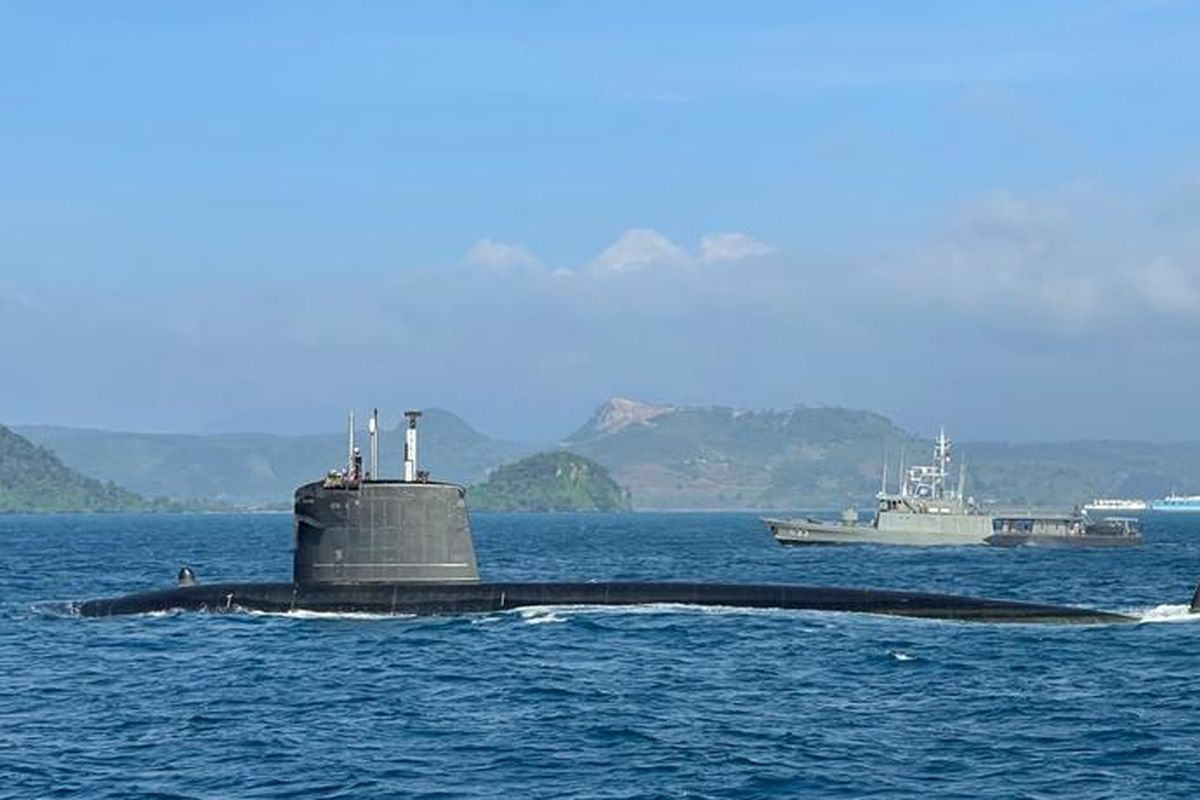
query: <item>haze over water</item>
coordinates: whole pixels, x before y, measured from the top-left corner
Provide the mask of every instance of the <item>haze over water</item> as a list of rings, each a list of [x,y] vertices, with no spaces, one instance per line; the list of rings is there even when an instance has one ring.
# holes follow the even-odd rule
[[[288,516],[184,516],[0,517],[0,672],[6,679],[0,698],[0,796],[175,797],[640,797],[673,796],[724,797],[1194,797],[1200,790],[1197,694],[1192,690],[1200,627],[1183,614],[1200,570],[1200,531],[1193,520],[1152,518],[1142,548],[1108,551],[1051,551],[974,548],[781,548],[749,514],[476,515],[478,552],[487,579],[685,579],[801,582],[967,592],[1132,611],[1162,622],[1106,627],[981,625],[836,614],[659,608],[557,609],[425,619],[192,614],[89,620],[65,614],[65,601],[169,584],[179,563],[188,561],[204,581],[287,579],[290,561]]]

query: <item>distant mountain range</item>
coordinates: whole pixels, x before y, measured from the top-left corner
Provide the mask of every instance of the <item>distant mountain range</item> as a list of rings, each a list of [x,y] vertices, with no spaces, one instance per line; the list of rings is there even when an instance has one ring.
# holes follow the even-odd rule
[[[780,508],[839,504],[871,497],[878,486],[883,449],[896,453],[917,441],[879,414],[838,408],[804,408],[787,411],[743,411],[722,407],[655,406],[616,398],[600,408],[587,423],[563,442],[565,448],[593,459],[608,468],[618,482],[631,490],[636,507],[709,509],[732,508]]]
[[[238,505],[289,505],[296,485],[324,476],[329,469],[345,466],[346,438],[344,433],[286,436],[249,433],[235,434],[151,434],[105,431],[40,425],[14,427],[15,432],[55,452],[65,463],[86,474],[100,477],[150,497],[215,500]],[[422,465],[440,479],[469,484],[483,479],[491,468],[536,450],[532,447],[487,437],[450,412],[429,408],[421,418],[420,458]],[[397,427],[380,433],[380,474],[397,475],[401,472],[403,434]],[[359,442],[366,453],[366,432],[359,432]]]
[[[116,511],[147,510],[151,504],[139,496],[117,486],[86,477],[64,465],[53,453],[0,426],[0,512]]]
[[[619,398],[602,405],[582,427],[558,443],[524,444],[487,437],[447,410],[429,409],[421,422],[421,462],[436,478],[467,484],[480,484],[494,468],[543,449],[560,448],[597,461],[631,494],[635,509],[798,509],[870,504],[879,487],[883,453],[888,453],[892,486],[901,456],[909,463],[927,462],[932,443],[903,430],[878,413],[841,408],[799,408],[783,411],[745,411],[728,408],[654,405]],[[68,467],[151,497],[216,500],[242,505],[288,504],[294,486],[322,475],[345,460],[344,433],[280,436],[257,434],[184,435],[123,433],[28,425],[13,430],[54,452]],[[1159,496],[1175,489],[1200,492],[1200,443],[1162,444],[1121,441],[1082,441],[1034,444],[962,443],[956,452],[968,463],[967,492],[980,499],[1006,505],[1069,506],[1095,496]],[[382,474],[399,473],[403,436],[390,429],[381,437]]]

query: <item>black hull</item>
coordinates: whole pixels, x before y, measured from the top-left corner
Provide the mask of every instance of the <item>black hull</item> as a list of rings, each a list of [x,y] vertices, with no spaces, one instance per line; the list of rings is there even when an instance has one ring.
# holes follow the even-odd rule
[[[232,583],[188,586],[79,603],[78,610],[82,616],[97,617],[176,610],[289,612],[297,610],[334,613],[357,612],[378,614],[423,615],[495,612],[524,607],[573,605],[618,606],[665,604],[746,608],[833,611],[967,621],[1018,623],[1099,624],[1135,622],[1133,617],[1095,610],[948,595],[896,591],[793,585],[718,584],[670,582],[616,582],[612,583],[520,583],[307,585],[286,583]]]

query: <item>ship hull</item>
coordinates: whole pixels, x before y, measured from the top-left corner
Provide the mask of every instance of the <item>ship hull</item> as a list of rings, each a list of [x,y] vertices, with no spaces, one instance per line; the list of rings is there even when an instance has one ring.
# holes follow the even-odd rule
[[[873,544],[911,546],[967,546],[982,545],[991,533],[990,521],[985,518],[972,519],[969,525],[946,524],[949,520],[935,518],[932,522],[943,523],[940,530],[932,525],[924,527],[914,525],[902,528],[894,528],[825,522],[813,520],[783,520],[767,518],[763,520],[778,542],[787,545]]]
[[[605,583],[533,583],[304,585],[287,583],[230,583],[190,586],[82,602],[76,608],[83,617],[100,617],[181,610],[219,612],[245,610],[282,613],[298,611],[395,615],[422,615],[483,613],[538,606],[626,606],[654,604],[854,612],[894,616],[1003,623],[1102,624],[1136,622],[1134,617],[1088,609],[949,595],[884,590],[794,585],[661,582],[613,582]]]
[[[999,533],[987,538],[986,544],[999,547],[1033,547],[1059,549],[1088,548],[1109,548],[1138,546],[1142,543],[1141,536],[1081,535],[1063,536],[1013,533]]]

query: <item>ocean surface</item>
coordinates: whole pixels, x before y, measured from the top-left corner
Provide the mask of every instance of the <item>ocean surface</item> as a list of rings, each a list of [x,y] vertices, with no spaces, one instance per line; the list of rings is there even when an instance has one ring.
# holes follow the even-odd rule
[[[1200,626],[1185,611],[1200,574],[1200,517],[1148,517],[1143,548],[1087,551],[969,548],[782,548],[750,514],[634,514],[630,515],[474,515],[480,568],[489,579],[699,579],[813,583],[952,592],[1083,605],[1139,613],[1142,625],[1081,627],[958,623],[811,612],[772,612],[669,607],[540,609],[447,618],[233,614],[171,614],[95,620],[70,615],[69,601],[170,585],[180,564],[191,564],[202,581],[290,579],[290,517],[281,515],[0,516],[0,797],[176,798],[525,797],[885,797],[1200,798]]]

